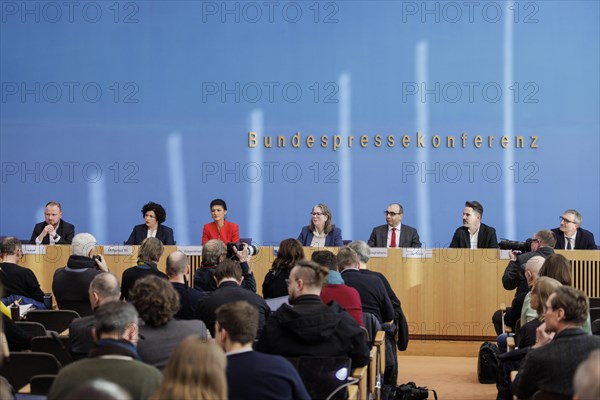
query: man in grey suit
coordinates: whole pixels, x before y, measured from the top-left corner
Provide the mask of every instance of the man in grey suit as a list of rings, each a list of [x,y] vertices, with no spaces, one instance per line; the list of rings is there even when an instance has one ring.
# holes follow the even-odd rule
[[[420,248],[421,244],[418,233],[416,229],[407,225],[402,224],[403,214],[403,208],[401,204],[397,203],[392,203],[386,208],[385,215],[387,224],[379,226],[374,228],[368,241],[369,247],[397,247]]]

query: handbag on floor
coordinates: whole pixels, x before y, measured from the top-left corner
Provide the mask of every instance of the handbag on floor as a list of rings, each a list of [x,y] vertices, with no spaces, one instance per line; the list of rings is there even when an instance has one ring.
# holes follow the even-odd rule
[[[490,342],[484,342],[480,347],[478,358],[477,371],[479,382],[487,384],[496,383],[498,365],[500,361],[498,357],[499,353],[498,347],[494,344]]]

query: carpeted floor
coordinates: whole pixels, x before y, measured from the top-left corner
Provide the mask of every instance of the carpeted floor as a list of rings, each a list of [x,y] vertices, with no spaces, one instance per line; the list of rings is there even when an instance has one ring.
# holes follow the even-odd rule
[[[413,381],[419,386],[426,386],[431,389],[435,389],[439,400],[495,400],[497,392],[495,384],[480,384],[477,380],[477,357],[447,357],[425,356],[413,356],[401,355],[398,357],[399,363],[399,375],[398,380],[399,384]],[[434,394],[430,393],[429,399],[433,399]]]

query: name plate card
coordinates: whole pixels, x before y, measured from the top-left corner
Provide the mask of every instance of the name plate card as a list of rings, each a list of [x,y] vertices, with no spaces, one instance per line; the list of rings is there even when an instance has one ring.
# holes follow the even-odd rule
[[[187,256],[201,256],[202,254],[202,246],[177,246],[177,250],[182,252]]]
[[[29,244],[25,245],[22,245],[22,251],[24,255],[46,255],[46,246],[44,245],[34,245]]]
[[[103,254],[106,255],[132,255],[133,251],[133,247],[129,245],[108,245],[103,247]]]
[[[510,254],[511,250],[500,250],[500,254],[499,256],[501,260],[506,260],[510,259]]]
[[[403,258],[432,258],[432,249],[412,248],[403,248]]]
[[[388,248],[371,248],[370,250],[371,258],[386,258],[388,255]]]

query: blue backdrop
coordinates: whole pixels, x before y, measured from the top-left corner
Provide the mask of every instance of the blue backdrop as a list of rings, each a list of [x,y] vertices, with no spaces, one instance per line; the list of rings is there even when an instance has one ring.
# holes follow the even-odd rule
[[[225,198],[229,207],[229,219],[240,224],[241,237],[252,237],[258,244],[273,244],[298,235],[314,203],[328,203],[345,239],[368,239],[372,227],[384,223],[383,211],[391,201],[404,204],[406,224],[417,227],[426,247],[446,247],[460,221],[464,200],[478,200],[485,206],[483,221],[497,229],[499,237],[523,240],[539,229],[558,227],[558,216],[567,208],[577,208],[584,216],[583,226],[600,238],[599,9],[598,1],[482,2],[330,1],[314,2],[191,2],[144,1],[124,2],[1,2],[1,48],[0,159],[1,163],[0,234],[29,238],[34,223],[43,220],[43,204],[54,199],[63,203],[64,219],[76,225],[76,232],[89,231],[105,244],[125,241],[133,225],[142,223],[141,206],[150,200],[164,204],[178,244],[200,244],[202,225],[210,220],[208,205],[212,198]],[[257,132],[258,146],[249,148],[249,131]],[[300,131],[300,148],[293,148],[291,138]],[[277,148],[277,136],[285,136],[286,146]],[[523,148],[515,148],[516,136],[523,136]],[[264,147],[264,135],[274,140],[271,148]],[[455,138],[455,148],[446,147],[449,135]],[[309,135],[315,138],[314,148],[305,144]],[[340,136],[341,146],[334,150],[335,137]],[[329,139],[326,148],[321,147],[322,135]],[[411,139],[406,148],[401,141],[405,135]],[[481,148],[476,147],[475,136],[481,135]],[[394,136],[394,147],[388,146],[388,136]],[[381,135],[381,146],[375,146],[376,136]],[[500,146],[504,134],[509,145]]]

